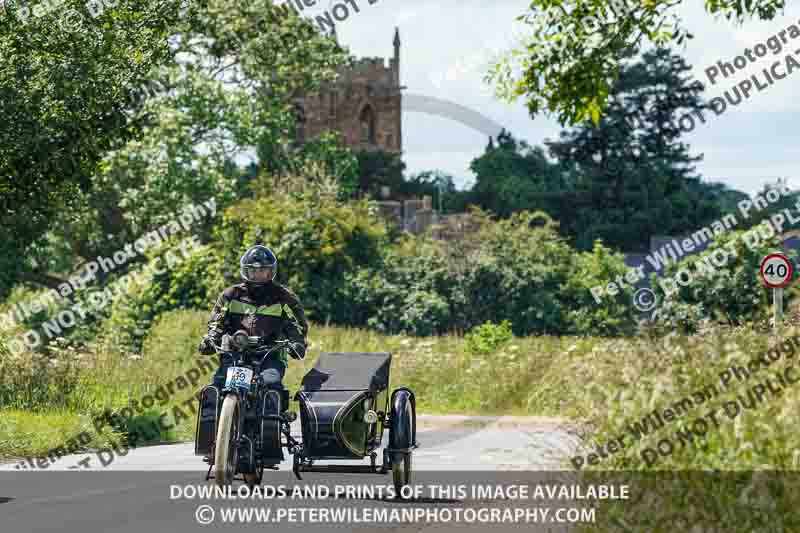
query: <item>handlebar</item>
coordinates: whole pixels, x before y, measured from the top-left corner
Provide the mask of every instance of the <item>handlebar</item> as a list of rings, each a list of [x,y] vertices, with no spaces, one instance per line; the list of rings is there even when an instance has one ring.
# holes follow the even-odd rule
[[[282,348],[288,347],[293,343],[287,339],[282,340],[274,341],[269,345],[251,350],[243,350],[237,347],[231,350],[224,350],[220,342],[219,345],[212,342],[211,344],[216,351],[217,355],[224,356],[232,353],[237,352],[249,355],[253,357],[261,357],[261,365],[264,361],[272,352]]]

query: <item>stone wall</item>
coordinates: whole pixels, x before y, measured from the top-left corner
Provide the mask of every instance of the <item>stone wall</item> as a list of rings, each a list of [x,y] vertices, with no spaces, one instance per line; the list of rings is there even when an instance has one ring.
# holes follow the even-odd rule
[[[410,199],[402,202],[394,201],[378,201],[380,215],[395,227],[408,232],[419,235],[431,229],[433,238],[447,240],[455,240],[470,232],[477,231],[477,224],[468,213],[462,213],[447,215],[442,215],[432,207],[432,200],[430,196],[425,196],[421,199]]]
[[[403,207],[401,202],[393,201],[382,201],[378,202],[379,212],[380,216],[388,221],[392,224],[398,227],[401,227],[403,223]]]
[[[436,237],[443,240],[457,240],[461,238],[465,235],[478,230],[478,223],[473,219],[469,213],[458,213],[456,214],[446,215],[441,217],[436,233]]]

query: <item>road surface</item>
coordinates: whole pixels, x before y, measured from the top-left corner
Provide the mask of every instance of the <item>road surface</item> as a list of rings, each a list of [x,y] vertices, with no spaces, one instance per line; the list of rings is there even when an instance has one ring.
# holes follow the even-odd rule
[[[422,531],[426,532],[507,530],[512,531],[568,531],[563,524],[539,524],[546,518],[542,509],[553,502],[536,502],[538,515],[529,511],[525,523],[488,524],[473,513],[471,521],[456,521],[453,514],[468,508],[509,508],[508,494],[469,498],[455,492],[458,485],[472,491],[471,485],[498,486],[536,484],[547,471],[566,469],[566,459],[573,453],[579,441],[557,420],[504,417],[420,417],[418,429],[420,448],[413,453],[413,482],[419,489],[418,497],[403,501],[388,497],[383,493],[391,483],[391,475],[304,474],[302,482],[294,479],[288,459],[279,470],[264,472],[264,497],[229,500],[197,497],[189,492],[213,485],[204,479],[207,466],[193,454],[193,443],[144,447],[131,450],[125,455],[102,459],[95,453],[65,457],[45,471],[14,470],[14,465],[0,465],[0,529],[5,533],[51,532],[122,533],[204,531],[237,528],[279,531]],[[261,508],[261,517],[240,515],[234,523],[222,521],[222,508]],[[312,514],[309,508],[350,509],[355,513],[344,519]],[[406,520],[389,521],[383,513],[406,508]],[[207,525],[208,516],[196,514],[201,506],[210,506],[215,519]],[[307,495],[291,494],[296,490],[317,490],[316,500]],[[280,499],[266,490],[283,487],[286,497]],[[427,521],[423,512],[439,512],[450,510]],[[369,519],[381,515],[386,522]],[[73,468],[82,462],[90,468]],[[242,484],[234,482],[234,493]],[[283,508],[281,519],[275,516]]]

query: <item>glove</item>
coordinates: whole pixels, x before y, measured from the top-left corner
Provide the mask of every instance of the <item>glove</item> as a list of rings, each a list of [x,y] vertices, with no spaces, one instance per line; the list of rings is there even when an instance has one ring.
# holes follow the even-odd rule
[[[198,352],[203,355],[210,355],[216,352],[212,339],[208,337],[204,337],[200,343],[198,347]]]
[[[295,342],[290,344],[290,355],[295,359],[299,360],[304,358],[306,352],[306,348],[305,344],[299,342]]]

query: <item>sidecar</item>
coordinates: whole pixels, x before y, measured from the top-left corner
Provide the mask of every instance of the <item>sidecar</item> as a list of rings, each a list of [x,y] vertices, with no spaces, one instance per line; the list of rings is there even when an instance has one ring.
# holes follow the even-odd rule
[[[301,387],[294,398],[299,404],[302,444],[294,449],[294,473],[300,480],[302,472],[385,473],[391,470],[397,490],[410,481],[412,451],[417,447],[415,395],[407,388],[398,388],[388,393],[391,353],[322,353],[314,366],[303,378]],[[315,464],[318,461],[337,461],[362,460],[369,457],[370,465]],[[382,464],[377,464],[378,451],[382,444],[384,433],[388,428],[388,438],[382,454]]]

